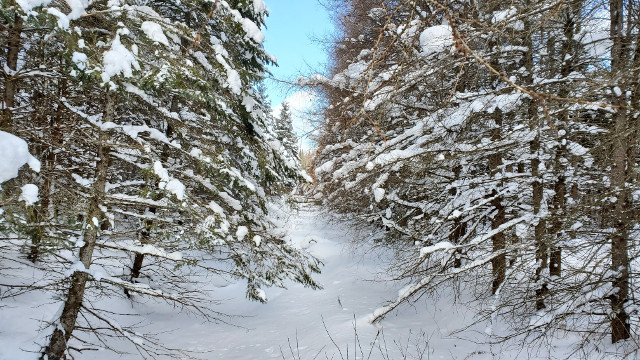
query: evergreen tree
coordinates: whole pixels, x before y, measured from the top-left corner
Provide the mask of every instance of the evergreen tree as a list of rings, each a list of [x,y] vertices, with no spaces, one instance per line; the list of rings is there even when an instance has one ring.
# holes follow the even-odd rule
[[[279,116],[276,118],[275,129],[278,139],[289,155],[293,159],[298,159],[298,139],[294,132],[292,123],[293,119],[289,105],[285,100],[281,105],[281,110]]]

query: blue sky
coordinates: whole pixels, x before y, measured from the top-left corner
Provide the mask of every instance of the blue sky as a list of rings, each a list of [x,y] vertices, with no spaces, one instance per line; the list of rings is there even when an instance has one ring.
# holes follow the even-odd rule
[[[321,40],[326,39],[331,33],[333,28],[328,12],[318,0],[264,0],[270,13],[266,21],[267,27],[264,31],[266,38],[264,44],[266,50],[277,58],[279,66],[273,66],[269,68],[275,78],[293,82],[300,76],[306,76],[323,71],[327,62],[327,56]],[[266,80],[267,91],[276,115],[280,113],[280,104],[285,100],[290,104],[294,132],[300,139],[300,146],[307,150],[313,147],[313,143],[308,139],[308,133],[314,128],[307,113],[313,108],[315,98],[312,92],[294,87],[274,81]]]
[[[266,21],[267,28],[265,32],[266,38],[264,45],[267,51],[278,59],[278,67],[273,66],[269,68],[276,78],[295,81],[299,75],[307,75],[317,72],[321,72],[327,61],[327,57],[321,43],[313,39],[315,38],[322,39],[331,33],[332,27],[328,13],[318,0],[264,0],[270,13]],[[273,82],[267,81],[268,93],[274,107],[279,104],[286,98],[293,95],[296,90]]]

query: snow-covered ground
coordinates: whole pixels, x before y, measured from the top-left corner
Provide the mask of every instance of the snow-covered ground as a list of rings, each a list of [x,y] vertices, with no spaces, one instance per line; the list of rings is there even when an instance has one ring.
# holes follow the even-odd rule
[[[245,285],[240,282],[225,283],[216,279],[216,298],[222,302],[214,308],[223,313],[243,315],[229,320],[232,324],[206,322],[194,315],[178,314],[166,304],[132,304],[125,299],[104,301],[113,311],[143,314],[141,332],[154,333],[164,346],[194,351],[194,355],[204,359],[494,359],[546,359],[552,357],[565,358],[575,338],[560,339],[541,349],[522,348],[517,341],[509,345],[488,345],[484,329],[489,324],[479,324],[456,336],[450,333],[472,322],[473,311],[444,292],[438,299],[425,299],[392,313],[378,326],[369,324],[367,319],[384,301],[395,297],[401,285],[378,280],[384,270],[386,253],[372,251],[366,246],[353,247],[354,233],[347,222],[331,221],[314,205],[304,205],[289,218],[290,235],[293,241],[306,248],[324,261],[323,272],[316,277],[324,289],[315,291],[293,283],[287,289],[266,289],[268,303],[262,304],[245,299]],[[53,318],[59,305],[42,299],[42,294],[33,293],[13,299],[5,299],[0,304],[0,360],[35,359],[38,347],[50,333],[50,329],[38,330],[41,321]],[[120,359],[139,359],[140,355],[129,345],[117,340],[112,346],[132,353],[117,355],[109,351],[85,352],[81,358],[101,360]]]

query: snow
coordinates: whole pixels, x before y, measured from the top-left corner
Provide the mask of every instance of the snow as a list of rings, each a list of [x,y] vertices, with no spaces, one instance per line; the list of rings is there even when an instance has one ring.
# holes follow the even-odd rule
[[[168,259],[178,261],[182,260],[182,254],[178,252],[167,253],[164,249],[158,247],[151,244],[137,245],[130,241],[128,242],[120,241],[122,242],[105,243],[100,245],[103,247],[114,249],[126,250],[131,252],[159,257]]]
[[[147,36],[151,40],[157,42],[166,46],[170,45],[168,40],[163,31],[161,25],[155,22],[150,21],[146,21],[141,24],[141,29]]]
[[[76,182],[77,183],[85,187],[86,187],[90,186],[93,182],[93,180],[83,178],[80,176],[76,174],[71,174],[72,177]]]
[[[239,73],[235,70],[229,67],[226,69],[227,73],[227,78],[228,86],[233,93],[237,95],[240,95],[242,90],[242,82]]]
[[[248,233],[248,228],[245,226],[240,226],[237,228],[236,235],[238,241],[242,241]]]
[[[47,11],[50,14],[54,16],[58,19],[57,22],[58,27],[62,28],[63,29],[68,29],[70,24],[69,19],[66,15],[56,8],[48,8]]]
[[[9,180],[17,176],[19,170],[23,165],[28,164],[31,169],[37,172],[40,172],[40,162],[29,153],[27,143],[22,139],[16,136],[0,130],[0,184]]]
[[[118,32],[112,42],[110,49],[103,54],[103,66],[102,79],[105,84],[113,77],[121,74],[123,77],[128,78],[133,76],[133,69],[140,70],[140,66],[133,52],[126,48],[121,42],[120,33],[126,33],[128,32],[121,29]]]
[[[236,199],[232,197],[227,193],[223,191],[220,191],[218,195],[230,206],[234,209],[238,211],[242,211],[242,207],[241,202]]]
[[[456,247],[451,243],[447,241],[443,241],[431,246],[424,247],[420,249],[420,257],[423,257],[428,255],[437,251],[447,251],[452,249]]]
[[[236,22],[240,23],[247,36],[258,44],[262,44],[265,38],[265,36],[260,29],[254,22],[247,18],[242,17],[239,11],[235,9],[231,9],[227,3],[223,2],[222,4],[226,6]],[[261,10],[260,12],[266,11],[266,5],[258,0],[254,0],[253,5],[255,10]]]
[[[200,64],[206,69],[210,71],[213,71],[213,68],[204,54],[205,53],[199,52],[201,51],[197,51],[193,53],[193,55]]]
[[[87,66],[89,64],[88,62],[88,58],[86,54],[79,52],[74,52],[72,55],[72,60],[80,70],[84,70]]]
[[[66,0],[66,4],[71,11],[67,14],[64,14],[60,9],[51,7],[46,9],[47,13],[51,14],[57,18],[57,25],[62,29],[69,29],[71,21],[78,19],[83,15],[86,14],[86,9],[89,5],[89,0]],[[51,1],[46,1],[38,0],[34,1],[26,0],[21,0],[19,3],[23,9],[27,12],[35,7],[48,5]]]
[[[222,216],[225,216],[225,213],[223,208],[218,204],[214,201],[210,201],[210,202],[208,205],[208,207],[216,213]]]
[[[488,328],[492,334],[499,334],[502,329],[499,317],[473,323],[476,307],[464,305],[470,300],[469,294],[455,295],[451,289],[443,289],[436,296],[419,299],[375,325],[369,323],[371,316],[383,313],[388,308],[380,306],[385,300],[407,295],[416,285],[398,284],[385,280],[386,261],[394,255],[380,250],[374,252],[365,243],[351,244],[363,234],[354,233],[349,223],[328,217],[312,205],[302,205],[301,209],[293,214],[288,224],[288,231],[293,243],[302,244],[323,261],[322,273],[316,277],[324,289],[312,290],[299,284],[287,283],[287,289],[254,289],[254,296],[269,302],[263,303],[246,300],[245,283],[238,280],[214,281],[215,276],[207,275],[211,282],[208,286],[223,302],[214,306],[216,311],[244,316],[231,318],[231,323],[201,321],[192,314],[176,314],[172,307],[156,301],[133,302],[124,297],[119,299],[107,298],[95,300],[91,305],[111,311],[110,322],[120,329],[131,323],[137,325],[136,333],[126,333],[125,337],[139,344],[144,334],[154,334],[163,345],[195,352],[202,358],[210,360],[279,359],[503,359],[557,359],[572,358],[575,335],[563,331],[545,347],[522,347],[523,338],[517,338],[511,343],[489,344],[490,336],[483,331]],[[12,324],[10,331],[0,331],[0,359],[23,360],[32,359],[50,332],[41,330],[41,322],[59,318],[60,302],[51,298],[42,299],[47,294],[35,291],[16,298],[0,298],[0,324]],[[109,345],[125,352],[117,355],[109,351],[85,351],[81,356],[95,360],[140,360],[140,354],[124,340],[109,339]],[[73,262],[67,272],[79,271],[89,273],[96,282],[125,285],[122,279],[106,275],[100,268],[92,266],[88,270],[81,262]],[[127,243],[106,243],[110,245],[161,256],[170,255],[158,248]],[[159,291],[141,283],[127,285],[129,289],[142,294],[157,295]],[[31,281],[37,272],[12,270],[12,276],[22,276]],[[139,314],[143,318],[115,318],[118,313]],[[603,351],[585,357],[602,358],[607,350],[606,345]],[[467,326],[466,331],[454,333]],[[167,359],[171,357],[161,356],[157,359]],[[360,357],[360,347],[365,355]]]
[[[261,31],[259,27],[252,21],[250,19],[244,18],[240,21],[242,22],[242,26],[247,35],[248,36],[256,42],[260,44],[265,40],[265,36]]]
[[[43,6],[47,6],[51,1],[52,0],[16,0],[16,3],[23,9],[25,13],[29,13],[35,8]]]
[[[498,11],[493,13],[492,22],[493,23],[501,22],[506,20],[511,17],[515,16],[518,12],[516,8],[514,7],[507,8],[509,9]]]
[[[185,196],[186,187],[178,180],[169,176],[168,170],[163,167],[160,161],[155,161],[153,166],[153,170],[156,175],[160,178],[161,182],[159,183],[159,187],[168,191],[169,192],[174,194],[180,200],[184,200]]]
[[[86,13],[86,9],[89,5],[89,0],[65,0],[68,6],[70,7],[71,11],[67,16],[69,20],[74,20],[79,19],[82,15]]]
[[[453,45],[452,29],[447,25],[439,25],[437,26],[429,27],[421,32],[419,39],[423,55],[428,56],[437,53],[445,51]]]
[[[265,302],[267,301],[266,292],[264,290],[260,289],[256,289],[256,293],[255,295],[260,299]]]
[[[185,191],[186,189],[184,185],[178,180],[174,178],[171,178],[168,182],[164,183],[162,182],[160,183],[160,187],[176,195],[177,199],[182,200],[185,198]]]
[[[254,12],[257,14],[262,14],[266,12],[267,11],[267,7],[263,0],[253,0],[253,2]]]
[[[229,65],[225,58],[229,56],[227,52],[222,45],[218,44],[212,46],[215,53],[215,59],[224,67],[227,74],[227,81],[223,85],[231,90],[233,94],[240,95],[242,92],[242,82],[239,73]],[[213,70],[213,68],[208,61],[204,54],[200,52],[197,52],[193,54],[199,62],[207,69],[211,71]]]
[[[36,185],[32,184],[27,184],[21,187],[21,194],[19,198],[19,201],[24,201],[26,206],[30,206],[34,204],[39,200],[38,195],[38,188]]]
[[[623,94],[622,93],[621,89],[617,86],[616,85],[613,89],[613,91],[617,97],[619,97]]]
[[[576,156],[582,156],[586,154],[589,150],[581,145],[575,142],[569,142],[568,146],[567,144],[567,149],[568,149],[570,153]]]
[[[380,188],[376,188],[373,190],[375,201],[378,202],[379,202],[384,199],[385,191],[385,189]]]

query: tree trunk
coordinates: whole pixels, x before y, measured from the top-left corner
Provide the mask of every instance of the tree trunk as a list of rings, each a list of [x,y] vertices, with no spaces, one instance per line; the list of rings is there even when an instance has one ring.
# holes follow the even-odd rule
[[[538,111],[538,103],[535,99],[527,98],[525,100],[527,115],[529,122],[529,129],[538,133],[529,144],[530,160],[532,183],[532,197],[533,213],[536,219],[534,230],[534,243],[536,250],[536,259],[537,265],[535,273],[535,278],[536,286],[540,286],[535,291],[535,297],[536,311],[545,308],[544,299],[548,292],[548,287],[545,281],[541,282],[542,278],[542,272],[547,268],[548,262],[548,246],[544,238],[546,227],[546,221],[541,215],[544,185],[542,180],[543,174],[540,173],[540,168],[541,162],[539,158],[542,155],[540,151],[541,145],[540,122]],[[528,49],[524,61],[524,66],[527,71],[523,82],[528,86],[534,86],[534,80],[533,76],[534,71],[533,38],[534,34],[529,31],[522,32],[524,42],[524,46]],[[530,21],[526,19],[524,29],[531,29]],[[529,1],[526,6],[530,6]]]
[[[51,202],[51,191],[55,169],[56,152],[62,145],[62,135],[60,128],[64,113],[62,104],[58,101],[57,107],[55,115],[50,119],[49,128],[50,137],[49,139],[50,145],[46,150],[46,155],[39,157],[44,159],[41,174],[44,177],[42,187],[40,190],[40,207],[37,211],[35,220],[36,228],[39,230],[33,234],[31,238],[31,245],[28,259],[35,263],[39,258],[43,239],[46,228],[43,224],[49,219]],[[58,98],[61,99],[67,96],[66,79],[61,79],[58,88]]]
[[[493,277],[492,288],[492,294],[495,294],[506,278],[506,255],[504,252],[506,245],[506,240],[503,231],[492,236],[492,249],[494,253],[500,253],[491,260]],[[497,183],[491,195],[494,198],[491,203],[495,210],[495,213],[491,220],[491,226],[492,230],[497,229],[506,222],[505,206],[502,203],[502,196],[497,196],[498,192],[495,188],[499,186]],[[489,166],[491,170],[491,177],[493,178],[501,171],[499,167],[503,164],[502,153],[498,150],[494,149],[495,152],[489,156]],[[501,109],[495,109],[494,113],[495,127],[492,131],[492,139],[495,144],[501,140],[501,128],[503,123],[502,118],[503,115]]]
[[[145,255],[141,253],[136,253],[131,271],[130,278],[130,282],[136,282],[140,276],[143,263]],[[151,243],[150,233],[153,226],[153,221],[150,219],[144,219],[144,228],[141,235],[141,244],[144,245]],[[150,207],[148,212],[155,214],[156,212],[156,207]],[[131,296],[126,288],[125,293],[127,296]]]
[[[611,266],[614,271],[613,287],[619,289],[611,295],[611,303],[613,315],[611,321],[612,343],[626,339],[630,337],[630,330],[629,317],[624,308],[628,299],[629,279],[628,236],[627,232],[629,220],[627,216],[628,192],[625,188],[626,168],[626,157],[627,143],[625,133],[627,129],[627,123],[626,112],[619,108],[615,118],[614,152],[613,157],[614,163],[612,168],[611,185],[616,194],[616,202],[611,215],[615,231],[611,241]]]
[[[461,240],[466,233],[466,222],[462,221],[462,215],[456,218],[455,217],[452,227],[452,229],[449,235],[449,241],[453,244],[459,245]],[[462,265],[462,252],[459,248],[455,250],[454,267],[459,269]],[[459,164],[453,169],[454,175],[454,181],[457,181],[459,179],[462,168]],[[450,195],[454,197],[458,194],[458,190],[456,187],[452,187],[449,191]]]
[[[532,184],[532,197],[534,214],[537,218],[537,223],[534,229],[534,240],[536,248],[536,259],[537,265],[535,275],[535,280],[538,284],[542,279],[542,272],[548,267],[548,247],[544,238],[546,225],[545,219],[540,217],[541,206],[543,197],[543,185],[539,169],[540,161],[537,157],[539,155],[540,141],[539,133],[530,144],[530,152],[532,156],[531,162],[533,183]],[[536,290],[536,311],[545,308],[544,299],[548,292],[547,282],[542,282]],[[534,104],[531,106],[537,106]]]
[[[130,281],[135,282],[140,276],[145,255],[141,253],[136,253],[130,275]],[[141,244],[143,245],[151,243],[151,231],[153,227],[153,220],[149,219],[144,219],[144,229],[141,235]],[[169,157],[170,147],[165,144],[162,153],[161,158],[162,162],[166,163]],[[178,112],[177,97],[173,95],[171,102],[170,112]],[[173,135],[173,128],[171,124],[167,123],[165,131],[165,134],[168,139],[171,139]],[[156,214],[157,208],[154,206],[148,209],[151,214]],[[161,199],[161,196],[157,196],[152,199],[156,201]],[[130,295],[127,289],[124,289],[125,293],[129,298]],[[150,126],[152,124],[146,124]]]
[[[611,168],[611,186],[616,200],[611,213],[611,224],[615,231],[611,239],[611,265],[614,272],[613,287],[618,289],[611,296],[611,304],[613,316],[611,320],[611,334],[613,343],[626,339],[630,337],[630,328],[629,317],[624,307],[628,300],[629,282],[628,235],[629,222],[627,211],[629,196],[625,183],[627,178],[627,154],[629,138],[628,132],[629,128],[626,109],[625,91],[613,91],[612,98],[612,105],[617,108],[613,121],[614,128],[613,139],[613,164]],[[610,5],[610,35],[613,43],[611,54],[612,85],[625,89],[620,78],[627,69],[625,38],[623,34],[623,0],[611,0]]]
[[[558,246],[558,240],[560,236],[560,232],[562,225],[562,218],[564,211],[566,200],[566,183],[564,175],[558,175],[554,188],[555,193],[553,201],[553,210],[554,214],[550,232],[550,240],[549,275],[559,277],[561,276],[562,266],[562,250],[560,246]],[[558,151],[558,155],[563,155],[566,151],[566,146],[564,145],[559,147]],[[561,171],[564,171],[564,167],[561,167]]]
[[[79,252],[79,260],[87,270],[91,265],[93,252],[96,245],[100,225],[94,223],[103,218],[100,207],[104,202],[109,160],[108,134],[103,131],[100,135],[97,155],[96,178],[92,188],[92,196],[89,201],[87,215],[87,222],[83,238],[84,243]],[[75,271],[72,276],[69,291],[59,320],[60,324],[53,332],[49,344],[41,355],[41,359],[56,360],[64,359],[68,341],[76,325],[76,321],[83,301],[86,285],[90,275],[84,271]],[[103,118],[105,122],[113,121],[115,112],[115,103],[112,95],[107,94]]]
[[[17,71],[17,66],[21,43],[20,43],[23,26],[23,20],[21,15],[16,10],[14,17],[14,23],[8,28],[7,51],[7,67],[13,71]],[[4,130],[12,132],[13,125],[12,122],[12,111],[15,104],[15,95],[17,88],[17,81],[12,74],[6,74],[5,83],[5,91],[3,97],[4,107],[2,115],[0,119],[0,130]]]
[[[569,122],[569,110],[564,109],[559,113],[557,129],[559,134],[558,141],[560,144],[557,150],[555,165],[556,182],[554,185],[553,214],[553,218],[549,233],[550,248],[549,271],[550,276],[560,277],[562,270],[562,249],[558,244],[558,240],[560,236],[560,231],[563,225],[563,219],[565,211],[567,186],[565,174],[566,167],[562,161],[567,155],[567,129],[566,127]],[[560,74],[561,78],[566,78],[575,70],[576,48],[574,37],[577,30],[578,24],[576,20],[579,16],[582,6],[582,2],[574,2],[566,11],[566,18],[563,27],[563,41],[559,59],[563,59]],[[557,95],[561,98],[569,97],[569,91],[567,86],[561,85]]]

